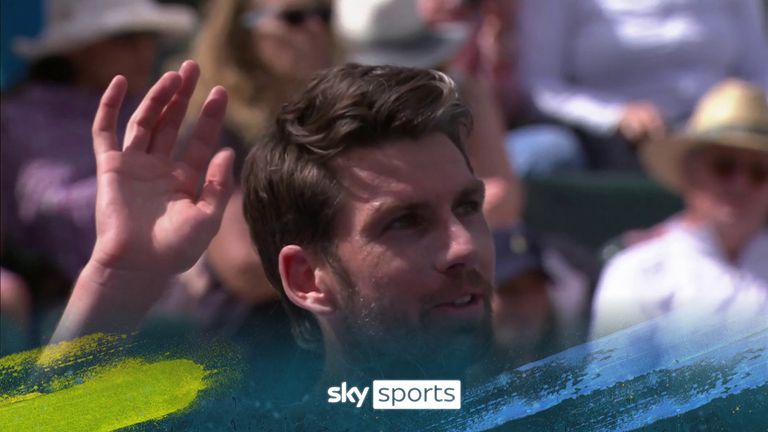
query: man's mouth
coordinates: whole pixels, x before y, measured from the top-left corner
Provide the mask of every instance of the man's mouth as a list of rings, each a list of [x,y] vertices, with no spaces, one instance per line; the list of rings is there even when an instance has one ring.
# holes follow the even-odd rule
[[[466,294],[468,295],[458,298],[451,303],[455,306],[462,306],[466,305],[471,302],[473,298],[473,294]]]
[[[436,304],[433,310],[437,313],[443,315],[448,315],[453,318],[462,319],[474,319],[481,318],[486,314],[485,301],[484,297],[480,294],[470,293],[455,298],[451,300]]]
[[[445,318],[448,322],[479,321],[487,318],[490,314],[490,295],[493,289],[490,283],[479,271],[473,270],[465,274],[460,284],[453,284],[444,286],[438,291],[440,296],[435,298],[429,313],[440,317],[441,322]]]

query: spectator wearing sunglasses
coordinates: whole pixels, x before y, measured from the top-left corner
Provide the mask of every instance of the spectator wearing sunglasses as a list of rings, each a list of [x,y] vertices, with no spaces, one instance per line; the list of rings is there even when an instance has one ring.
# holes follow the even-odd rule
[[[768,316],[768,181],[768,106],[765,89],[738,80],[728,80],[713,88],[700,102],[685,132],[664,141],[652,142],[642,150],[641,156],[648,170],[657,180],[682,194],[685,204],[684,212],[663,224],[663,229],[655,229],[655,236],[621,252],[609,262],[601,278],[593,308],[592,336],[599,336],[684,308],[697,308],[727,317],[763,320]]]
[[[201,66],[203,72],[191,108],[201,106],[208,91],[217,85],[223,85],[231,91],[228,113],[225,123],[227,144],[237,141],[241,144],[251,142],[263,132],[266,124],[280,106],[288,100],[308,79],[314,72],[331,66],[336,60],[336,46],[330,27],[331,11],[330,2],[315,0],[220,0],[207,2],[202,26],[193,45],[192,56]]]

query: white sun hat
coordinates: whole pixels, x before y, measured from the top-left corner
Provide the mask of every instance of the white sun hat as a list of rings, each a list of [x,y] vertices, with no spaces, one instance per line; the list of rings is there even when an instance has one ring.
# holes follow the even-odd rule
[[[48,56],[62,54],[119,33],[132,32],[151,32],[172,40],[189,35],[196,25],[196,14],[192,8],[182,5],[159,4],[151,0],[46,0],[45,5],[45,24],[42,33],[34,38],[19,37],[14,40],[13,50],[22,57],[33,60]]]
[[[365,64],[387,64],[411,67],[433,68],[448,60],[455,55],[467,39],[469,33],[467,26],[459,24],[445,24],[432,27],[428,27],[418,11],[416,0],[336,0],[334,12],[335,16],[334,26],[341,40],[344,44],[350,61]]]

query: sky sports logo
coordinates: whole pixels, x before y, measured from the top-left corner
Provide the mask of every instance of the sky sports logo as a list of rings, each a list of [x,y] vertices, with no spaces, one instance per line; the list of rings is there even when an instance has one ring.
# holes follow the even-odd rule
[[[461,409],[461,382],[457,380],[374,380],[372,393],[373,409],[383,410],[400,409],[421,409],[425,410],[448,409]],[[370,387],[359,388],[355,386],[348,386],[346,382],[342,382],[341,385],[328,388],[328,403],[334,404],[339,403],[352,403],[358,408],[362,407],[369,393]]]

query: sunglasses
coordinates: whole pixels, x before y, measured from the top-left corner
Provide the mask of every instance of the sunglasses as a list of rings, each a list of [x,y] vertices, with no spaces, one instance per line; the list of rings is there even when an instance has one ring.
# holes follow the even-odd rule
[[[326,25],[331,24],[332,14],[332,9],[328,7],[319,6],[321,7],[309,8],[268,9],[256,11],[248,11],[243,14],[241,19],[244,26],[248,28],[254,28],[263,20],[271,17],[275,17],[292,27],[300,27],[313,17],[317,17]]]
[[[768,165],[754,161],[750,162],[740,161],[734,158],[728,157],[721,157],[711,159],[708,164],[709,171],[721,181],[730,181],[739,173],[745,174],[753,186],[760,186],[764,184],[768,181]]]

